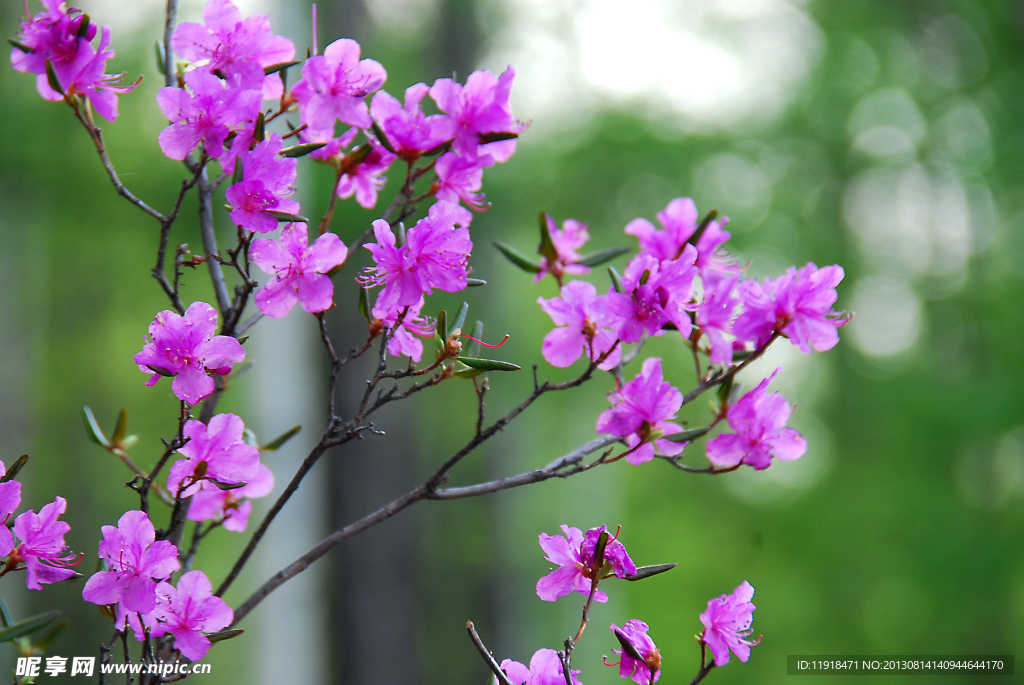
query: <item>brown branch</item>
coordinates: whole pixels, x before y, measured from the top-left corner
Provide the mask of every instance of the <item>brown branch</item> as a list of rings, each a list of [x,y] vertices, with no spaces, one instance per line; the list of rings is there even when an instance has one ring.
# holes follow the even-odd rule
[[[508,677],[500,668],[498,664],[490,652],[489,652],[479,636],[472,621],[468,621],[466,625],[468,633],[474,645],[488,666],[500,683],[504,685],[513,685]]]

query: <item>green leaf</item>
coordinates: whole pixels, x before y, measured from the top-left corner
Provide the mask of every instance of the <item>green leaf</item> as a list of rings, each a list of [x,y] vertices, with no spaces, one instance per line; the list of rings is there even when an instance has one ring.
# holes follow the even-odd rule
[[[280,153],[281,156],[287,158],[296,158],[306,155],[326,146],[327,142],[319,142],[317,143],[310,143],[300,144],[282,149]]]
[[[54,610],[31,617],[15,623],[0,631],[0,643],[12,641],[17,638],[30,633],[55,621],[61,619],[62,615],[60,611]]]
[[[75,35],[79,38],[86,38],[88,34],[88,30],[90,25],[90,18],[88,14],[83,13],[81,22],[77,31]]]
[[[435,331],[437,335],[443,343],[447,343],[448,336],[447,315],[445,310],[441,310],[437,318]]]
[[[9,37],[7,40],[9,44],[25,53],[25,54],[29,54],[33,52],[32,48]]]
[[[265,75],[269,75],[275,73],[285,70],[293,66],[300,64],[300,61],[293,61],[291,62],[281,63],[265,67],[264,70]]]
[[[604,562],[604,556],[610,536],[609,531],[602,531],[599,535],[594,551],[594,563],[595,567],[603,566]]]
[[[255,434],[250,428],[246,427],[243,431],[243,441],[248,445],[254,447],[259,447],[257,436]]]
[[[261,143],[265,138],[265,114],[261,111],[259,112],[255,125],[254,134],[254,140]]]
[[[50,59],[46,59],[45,63],[45,67],[48,83],[51,89],[62,95],[67,95],[58,77]]]
[[[477,287],[486,285],[487,281],[481,279],[471,278],[467,278],[467,287]]]
[[[466,379],[470,379],[478,376],[484,373],[484,371],[480,369],[475,369],[467,367],[454,372],[453,376],[454,375],[460,378]]]
[[[373,150],[373,144],[368,142],[363,144],[355,150],[345,156],[345,164],[350,167],[353,167],[361,163],[368,155]]]
[[[9,627],[13,622],[9,609],[5,601],[0,596],[0,619],[4,628]]]
[[[614,632],[623,649],[623,654],[628,655],[635,660],[641,663],[645,663],[643,658],[639,653],[627,636],[618,629],[617,628]]]
[[[500,241],[495,240],[494,245],[512,264],[529,273],[539,273],[544,270],[535,262],[510,246]]]
[[[360,312],[368,322],[373,320],[371,308],[369,297],[369,289],[361,288],[360,291],[358,307]]]
[[[488,371],[492,370],[497,371],[514,371],[521,370],[522,367],[512,363],[503,361],[477,358],[460,356],[459,361],[472,368]]]
[[[91,410],[88,406],[83,406],[83,419],[84,419],[88,437],[95,443],[105,447],[109,444],[98,424]]]
[[[236,380],[243,377],[245,375],[253,368],[253,362],[249,361],[234,365],[231,375],[231,379]]]
[[[41,651],[46,651],[54,640],[60,633],[65,628],[69,625],[69,621],[62,618],[49,630],[39,638],[33,641],[36,648]]]
[[[595,267],[603,264],[623,254],[630,252],[632,248],[626,247],[613,247],[583,256],[577,263],[584,266]]]
[[[139,439],[138,435],[127,435],[121,442],[121,449],[126,450],[133,446],[137,443]]]
[[[271,210],[265,210],[270,214],[276,217],[279,222],[287,222],[308,223],[309,219],[303,216],[289,213]]]
[[[621,277],[618,272],[614,267],[610,266],[608,268],[609,275],[613,285],[614,289],[619,293],[624,293],[624,287],[621,280]]]
[[[499,132],[493,133],[479,134],[479,143],[482,145],[490,143],[508,140],[513,140],[519,137],[517,133]]]
[[[396,245],[400,248],[404,246],[407,242],[407,233],[406,228],[404,222],[399,222],[396,233]]]
[[[460,332],[464,327],[466,317],[468,313],[469,306],[467,302],[463,302],[450,325],[450,329],[453,333],[457,328]]]
[[[231,639],[244,633],[244,629],[230,629],[207,635],[207,638],[211,643]]]
[[[248,484],[246,482],[238,483],[232,483],[230,484],[221,482],[215,479],[209,478],[206,480],[208,480],[218,487],[220,490],[224,491],[237,489],[245,486]]]
[[[301,431],[301,425],[296,425],[267,444],[259,448],[262,451],[275,451],[281,447]]]
[[[557,250],[553,242],[550,231],[550,225],[553,221],[549,214],[542,212],[539,215],[540,241],[538,248],[538,254],[548,259],[549,263],[554,262],[558,257]]]
[[[124,439],[127,432],[128,412],[127,408],[122,407],[120,410],[113,430],[112,439],[112,444],[120,444]]]
[[[22,454],[7,470],[5,474],[0,479],[0,483],[7,482],[14,479],[18,473],[25,465],[29,460],[29,454]]]
[[[478,357],[481,352],[481,345],[473,339],[467,346],[464,351],[469,357],[474,358]],[[477,320],[472,331],[472,337],[478,340],[482,340],[483,338],[484,325],[482,321]]]
[[[733,352],[733,362],[742,361],[748,358],[753,354],[754,354],[754,350],[739,350]]]
[[[156,64],[157,64],[160,74],[164,74],[166,70],[165,61],[165,53],[160,41],[155,41],[154,45],[155,49]]]
[[[389,152],[393,154],[397,153],[383,130],[375,120],[372,125],[372,131],[382,146]]]
[[[676,562],[667,564],[651,565],[637,568],[636,573],[624,576],[624,579],[630,581],[636,581],[648,578],[668,571],[677,566]]]
[[[705,435],[711,430],[710,427],[702,427],[700,428],[689,429],[678,433],[663,436],[663,439],[675,442],[685,442],[699,438]]]
[[[147,365],[147,368],[162,376],[167,377],[173,377],[177,375],[176,373],[167,369],[160,367],[152,365]]]

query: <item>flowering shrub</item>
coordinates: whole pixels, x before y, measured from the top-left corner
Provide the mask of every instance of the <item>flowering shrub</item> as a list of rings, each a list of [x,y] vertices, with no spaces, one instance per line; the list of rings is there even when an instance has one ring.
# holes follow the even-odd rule
[[[106,72],[111,32],[58,0],[44,0],[45,10],[25,20],[10,56],[14,69],[35,74],[41,97],[65,103],[90,135],[115,190],[160,224],[155,275],[171,306],[155,315],[142,350],[132,358],[152,386],[166,375],[178,400],[175,434],[149,469],[138,468],[126,453],[137,440],[126,435],[126,412],[108,440],[86,407],[89,436],[132,468],[140,505],[101,530],[99,569],[86,580],[82,596],[109,616],[128,655],[133,634],[143,663],[173,658],[202,659],[215,642],[238,635],[237,626],[272,592],[339,544],[417,502],[476,496],[625,462],[636,467],[657,459],[685,472],[718,475],[749,465],[758,470],[804,455],[808,442],[786,424],[793,408],[780,394],[766,392],[777,371],[739,399],[738,374],[782,338],[808,354],[833,348],[849,315],[832,310],[844,271],[838,266],[791,268],[777,278],[753,282],[726,249],[730,234],[714,209],[702,218],[691,198],[675,198],[656,216],[661,228],[640,217],[623,229],[639,243],[621,272],[609,266],[610,286],[573,279],[634,250],[629,246],[585,254],[589,233],[581,221],[540,214],[540,243],[536,260],[497,240],[499,251],[538,283],[551,274],[560,295],[536,300],[555,326],[534,349],[551,365],[565,369],[585,359],[580,375],[563,383],[541,382],[535,364],[533,391],[507,414],[488,425],[484,410],[490,374],[521,370],[517,364],[483,356],[482,321],[466,334],[468,307],[430,319],[420,313],[435,289],[453,293],[485,283],[471,276],[473,211],[484,211],[484,170],[511,158],[527,125],[514,117],[509,101],[516,71],[474,71],[463,85],[450,78],[407,86],[403,102],[382,89],[388,74],[351,39],[335,40],[320,55],[314,43],[300,67],[292,41],[274,34],[266,16],[244,17],[229,0],[209,0],[200,22],[175,23],[176,1],[168,2],[167,43],[160,48],[165,82],[156,103],[169,122],[155,141],[168,159],[183,162],[188,174],[170,211],[156,210],[124,187],[108,155],[93,112],[114,121],[118,96],[132,91]],[[374,432],[371,418],[382,407],[453,379],[469,380],[478,400],[476,430],[463,447],[444,461],[423,485],[331,535],[232,609],[222,600],[273,522],[326,450]],[[244,358],[245,333],[264,318],[283,317],[297,305],[316,318],[331,367],[327,427],[216,589],[202,570],[192,568],[198,547],[216,529],[245,533],[255,499],[271,493],[276,475],[260,460],[261,450],[276,449],[296,431],[260,447],[240,416],[216,412],[227,378]],[[675,564],[636,565],[616,529],[561,527],[565,536],[540,534],[540,545],[554,569],[535,584],[539,599],[550,602],[578,593],[586,597],[579,628],[556,649],[541,647],[526,665],[508,658],[497,664],[470,622],[468,633],[493,674],[503,685],[578,683],[571,657],[588,624],[592,602],[613,604],[615,581],[637,582],[670,570]],[[442,487],[453,467],[548,393],[569,391],[593,380],[609,383],[611,407],[595,418],[596,439],[534,471],[463,487]],[[0,536],[5,562],[0,575],[23,570],[32,590],[79,575],[71,567],[83,557],[66,549],[63,497],[39,510],[22,513]],[[748,661],[754,590],[745,580],[732,594],[713,599],[701,615],[701,665],[693,684],[734,655]],[[343,357],[336,354],[324,316],[334,305],[334,281],[360,246],[369,252],[374,265],[353,276],[363,288],[359,308],[367,321],[366,342]],[[642,685],[657,683],[664,665],[676,670],[678,655],[663,656],[651,636],[659,629],[637,618],[609,624],[620,675]],[[395,199],[347,245],[330,228],[336,202],[353,196],[362,207],[374,208],[395,164],[404,166]],[[294,197],[298,164],[321,163],[336,171],[330,206],[319,224],[310,224]],[[695,386],[681,389],[666,381],[662,358],[642,356],[646,340],[665,335],[689,351],[697,368]],[[377,363],[353,415],[338,415],[334,394],[342,370],[377,345]],[[169,274],[167,255],[184,196],[197,193],[203,255],[177,245]],[[217,301],[184,303],[178,286],[181,269],[206,265]],[[20,507],[23,457],[0,477],[0,508],[6,521]],[[219,247],[211,210],[222,188],[237,235],[233,246]],[[683,406],[716,389],[708,425],[688,428],[677,417]],[[707,440],[705,467],[683,462],[724,419],[730,428]],[[188,520],[196,522],[190,544],[181,540]],[[114,641],[102,647],[101,660],[110,661]],[[389,368],[388,357],[409,357],[405,364]],[[167,508],[153,512],[151,494]],[[288,87],[292,68],[302,76]]]

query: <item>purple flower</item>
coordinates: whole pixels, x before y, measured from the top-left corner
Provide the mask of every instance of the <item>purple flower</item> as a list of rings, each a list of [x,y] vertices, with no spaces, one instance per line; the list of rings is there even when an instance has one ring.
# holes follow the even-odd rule
[[[352,126],[369,129],[373,123],[363,98],[378,90],[386,80],[386,70],[377,62],[370,59],[360,60],[360,46],[356,41],[349,39],[339,39],[326,46],[323,56],[314,56],[308,59],[302,69],[303,78],[292,88],[292,95],[299,100],[302,110],[302,121],[315,130],[331,129],[337,119]]]
[[[380,91],[375,94],[370,106],[370,114],[384,133],[397,156],[408,162],[413,162],[426,152],[452,139],[455,134],[455,123],[445,115],[424,115],[420,104],[429,91],[429,87],[423,83],[418,83],[406,89],[404,106],[395,97],[384,91]]]
[[[715,220],[710,222],[697,241],[696,245],[698,256],[695,264],[705,278],[710,277],[713,272],[720,272],[728,274],[737,272],[741,269],[735,263],[735,259],[725,251],[718,248],[731,238],[731,234],[721,227],[728,222],[728,217],[724,217],[720,220]]]
[[[21,483],[15,480],[11,480],[0,483],[0,557],[9,554],[14,547],[11,530],[5,525],[21,503]],[[0,460],[0,477],[6,473],[4,464]]]
[[[269,495],[274,486],[274,477],[272,472],[260,462],[254,475],[247,479],[247,484],[241,488],[222,490],[208,481],[200,481],[198,490],[192,497],[187,518],[193,521],[222,520],[224,529],[235,532],[245,532],[252,509],[251,500]]]
[[[413,362],[418,362],[422,359],[423,349],[423,343],[414,336],[425,337],[433,337],[435,330],[433,325],[426,319],[419,315],[425,301],[422,295],[415,305],[410,306],[397,330],[388,343],[387,352],[393,356],[408,356]],[[379,320],[381,325],[389,330],[396,323],[404,308],[396,307],[385,309],[375,306],[372,312],[373,317]]]
[[[280,135],[273,134],[250,151],[241,152],[244,180],[229,187],[225,195],[233,208],[229,215],[237,225],[257,233],[269,233],[277,228],[278,220],[270,210],[294,214],[300,210],[299,203],[288,199],[294,192],[293,186],[297,176],[296,168],[298,160],[277,157],[284,145]]]
[[[723,595],[708,602],[707,610],[699,616],[705,627],[701,638],[711,649],[714,655],[716,666],[724,666],[730,661],[730,649],[743,663],[748,660],[751,646],[758,644],[761,640],[751,641],[743,639],[750,635],[750,626],[752,622],[752,613],[756,608],[751,602],[755,589],[745,580],[729,595]]]
[[[307,226],[303,223],[291,223],[282,230],[280,241],[260,239],[253,242],[250,252],[250,260],[274,278],[258,291],[255,297],[256,303],[261,312],[273,318],[284,317],[298,301],[305,311],[312,313],[324,311],[333,306],[333,284],[326,274],[345,262],[348,250],[335,233],[322,234],[312,245],[307,245]]]
[[[638,238],[642,251],[660,260],[673,260],[680,256],[683,247],[698,228],[699,214],[694,202],[689,198],[678,198],[671,201],[666,208],[656,215],[664,230],[659,230],[645,218],[635,219],[626,226],[625,232]]]
[[[555,260],[550,260],[546,257],[541,258],[540,265],[543,270],[534,276],[534,282],[538,284],[549,272],[561,285],[564,274],[580,275],[590,273],[590,267],[578,264],[581,255],[577,252],[590,238],[586,225],[573,219],[566,219],[560,230],[550,214],[544,214],[548,231],[557,254]]]
[[[201,421],[191,420],[184,425],[184,436],[189,440],[177,451],[187,459],[176,461],[170,468],[168,479],[168,490],[173,496],[188,497],[197,492],[200,481],[208,480],[226,484],[243,483],[256,474],[259,461],[259,450],[245,442],[243,438],[245,427],[241,418],[233,414],[222,413],[211,417],[208,426]]]
[[[545,601],[553,601],[574,591],[589,597],[595,562],[594,555],[597,541],[601,533],[608,531],[605,526],[588,530],[585,536],[579,529],[562,524],[561,528],[566,536],[549,536],[543,533],[539,537],[540,546],[547,555],[545,559],[560,566],[538,581],[536,588],[538,596]],[[610,565],[615,575],[620,578],[636,573],[636,568],[621,542],[616,539],[610,539],[606,546],[604,561]],[[607,602],[607,594],[595,589],[594,599],[599,602]]]
[[[224,142],[230,132],[243,130],[255,117],[261,102],[259,91],[232,88],[215,76],[206,68],[197,68],[185,74],[184,80],[191,92],[174,87],[163,87],[157,95],[157,101],[162,111],[171,124],[161,131],[158,138],[161,149],[171,159],[182,160],[202,141],[206,155],[215,158],[221,157],[224,150]],[[234,149],[238,141],[232,145],[232,151],[236,156],[239,151]]]
[[[263,75],[265,67],[294,61],[296,49],[290,40],[273,34],[268,17],[260,14],[245,19],[231,0],[209,0],[203,11],[204,24],[183,21],[178,25],[171,40],[173,50],[190,62],[208,61],[205,66],[209,69],[219,71],[234,88],[262,91],[263,98],[276,99],[282,97],[283,85],[279,74]]]
[[[397,157],[380,146],[374,146],[366,156],[357,164],[350,167],[342,166],[342,174],[337,187],[337,194],[339,198],[345,199],[355,195],[357,203],[368,210],[376,205],[380,188],[385,184],[386,180],[383,176]]]
[[[146,385],[154,385],[163,374],[175,376],[171,389],[178,398],[194,405],[209,396],[214,388],[214,381],[206,373],[225,375],[230,372],[234,364],[242,361],[245,355],[240,343],[231,336],[215,335],[218,317],[216,309],[204,302],[193,302],[182,316],[170,310],[160,311],[149,327],[150,340],[132,359],[140,365],[140,370],[151,375]]]
[[[87,582],[83,590],[83,599],[99,605],[120,604],[124,610],[148,615],[156,606],[156,590],[158,581],[165,579],[180,568],[176,547],[168,540],[155,541],[155,530],[147,515],[143,511],[131,510],[121,516],[117,527],[102,526],[103,539],[99,544],[99,557],[106,561],[109,570],[95,573]]]
[[[460,156],[472,159],[483,153],[488,154],[498,162],[505,162],[515,150],[515,140],[492,143],[493,147],[480,145],[480,135],[488,133],[520,133],[527,127],[517,121],[512,114],[509,98],[515,75],[514,69],[510,66],[497,78],[488,70],[476,71],[469,75],[465,87],[448,78],[437,79],[429,92],[439,109],[450,117],[456,128],[453,148]]]
[[[468,272],[467,263],[472,247],[469,231],[465,228],[468,211],[451,203],[439,201],[430,208],[428,215],[409,230],[407,243],[399,248],[396,244],[396,238],[388,222],[380,219],[372,222],[377,243],[364,246],[372,253],[376,266],[372,268],[367,283],[386,284],[376,303],[377,308],[388,309],[415,305],[424,294],[431,294],[434,287],[451,293],[465,289]]]
[[[37,515],[32,509],[17,517],[14,524],[14,534],[21,543],[13,550],[9,552],[9,562],[24,561],[27,569],[26,583],[29,589],[41,590],[43,585],[65,580],[74,576],[74,571],[68,568],[77,555],[67,551],[64,535],[71,529],[70,525],[57,519],[66,511],[66,500],[58,495],[53,502],[44,506]]]
[[[565,685],[564,668],[559,656],[555,650],[547,649],[540,649],[534,654],[528,667],[521,663],[507,658],[501,662],[500,667],[514,685]],[[580,685],[577,676],[581,671],[577,670],[570,670],[570,677],[574,685]]]
[[[755,281],[745,281],[738,286],[745,310],[736,320],[733,329],[738,340],[755,342],[759,347],[767,343],[775,331],[786,337],[804,353],[829,350],[839,342],[837,328],[847,324],[851,316],[830,310],[837,299],[836,287],[844,278],[844,270],[837,265],[818,268],[811,262],[798,270],[791,266],[784,275],[775,280],[767,279],[763,285]]]
[[[758,470],[769,468],[772,457],[785,461],[794,460],[802,456],[807,450],[806,440],[795,429],[785,427],[792,411],[789,404],[780,393],[766,394],[767,387],[781,369],[781,367],[727,410],[728,424],[736,433],[723,433],[711,439],[706,446],[707,458],[718,468],[732,468],[744,462]]]
[[[483,193],[479,192],[482,187],[483,169],[494,164],[493,158],[487,155],[474,158],[463,158],[449,151],[439,158],[435,166],[438,180],[432,189],[438,200],[458,204],[460,200],[465,202],[468,206],[481,211],[486,207]]]
[[[620,642],[627,642],[643,660],[638,660],[625,649],[612,651],[622,656],[619,663],[621,678],[631,678],[639,685],[645,685],[656,682],[660,677],[661,654],[653,641],[648,635],[649,626],[641,620],[634,619],[626,622],[621,629],[613,623],[610,628]]]
[[[630,449],[625,459],[632,464],[638,465],[654,458],[656,448],[662,454],[673,456],[682,452],[686,444],[664,439],[664,436],[682,432],[682,427],[668,420],[674,417],[681,407],[683,397],[679,390],[664,380],[660,358],[646,358],[643,363],[641,373],[608,396],[613,406],[599,416],[596,427],[597,433],[608,433],[626,438]]]
[[[212,584],[202,571],[194,570],[181,575],[176,588],[167,582],[161,582],[156,588],[156,605],[153,611],[142,616],[131,614],[127,616],[128,623],[132,626],[138,639],[144,639],[143,623],[150,628],[150,637],[159,637],[169,634],[174,636],[174,647],[189,660],[196,661],[203,658],[208,651],[211,643],[203,633],[214,633],[228,627],[234,619],[233,611],[223,600],[212,595]]]
[[[711,345],[710,363],[727,366],[731,365],[733,356],[733,343],[724,336],[731,332],[733,314],[740,300],[733,292],[739,278],[738,275],[727,276],[712,272],[707,272],[704,278],[704,297],[696,313],[696,321],[702,333],[707,336]]]
[[[538,298],[537,302],[559,327],[552,330],[545,337],[542,349],[545,359],[554,366],[562,368],[570,366],[585,353],[590,361],[596,361],[616,344],[616,336],[611,329],[602,326],[610,322],[599,306],[594,305],[598,299],[595,288],[592,284],[582,281],[572,281],[561,288],[561,296],[549,299]],[[597,368],[608,371],[618,365],[621,356],[621,349],[617,346]]]
[[[609,292],[602,304],[602,308],[621,342],[627,343],[639,341],[643,334],[654,335],[662,334],[662,328],[669,322],[673,323],[684,338],[688,338],[692,330],[690,314],[694,278],[698,274],[694,264],[697,255],[694,246],[686,245],[680,257],[673,261],[660,261],[650,254],[642,253],[633,258],[628,264],[622,279],[625,293]]]

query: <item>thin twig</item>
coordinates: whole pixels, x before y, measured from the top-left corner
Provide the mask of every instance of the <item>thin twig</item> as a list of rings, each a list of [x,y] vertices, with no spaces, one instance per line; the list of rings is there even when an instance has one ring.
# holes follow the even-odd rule
[[[503,685],[513,685],[508,677],[500,668],[493,656],[487,649],[478,634],[472,621],[468,621],[466,625],[469,636],[475,646],[490,669],[493,673]]]

